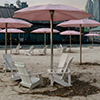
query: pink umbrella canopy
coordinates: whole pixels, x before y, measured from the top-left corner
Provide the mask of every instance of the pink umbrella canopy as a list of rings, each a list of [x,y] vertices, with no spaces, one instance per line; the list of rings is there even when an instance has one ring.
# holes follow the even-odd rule
[[[27,27],[31,27],[33,25],[28,22],[22,20],[11,18],[0,18],[0,28],[5,28],[6,29],[5,32],[5,54],[7,54],[7,28],[16,28]]]
[[[7,23],[7,28],[16,28],[27,27],[31,27],[33,25],[30,23],[19,19],[9,18],[0,18],[0,28],[5,28],[5,23]]]
[[[80,35],[80,32],[71,30],[67,30],[69,31],[64,31],[59,34],[62,35],[70,35],[70,51],[71,49],[71,35]]]
[[[100,34],[92,33],[87,33],[89,34],[85,34],[85,36],[89,36],[92,37],[92,49],[93,47],[93,37],[96,36],[100,36]]]
[[[93,27],[100,26],[100,23],[94,20],[88,19],[82,19],[80,20],[71,20],[63,22],[57,25],[57,26],[66,27],[80,27],[81,24],[81,27]]]
[[[7,29],[7,33],[25,33],[25,32],[19,29],[9,28]],[[5,29],[1,29],[3,30],[0,30],[0,33],[5,33]]]
[[[40,28],[35,30],[34,30],[30,33],[50,33],[51,31],[51,29],[49,28]],[[53,29],[53,33],[59,33],[59,31],[55,29]]]
[[[50,28],[40,28],[32,31],[31,33],[44,33],[44,47],[46,47],[46,33],[50,33],[51,32],[51,29]],[[59,31],[55,29],[53,29],[53,33],[59,33]],[[45,50],[45,54],[46,54],[46,50]],[[45,48],[46,49],[46,48]]]
[[[88,17],[92,17],[93,16],[77,8],[71,6],[65,5],[58,5],[48,4],[46,5],[41,5],[29,7],[19,10],[14,13],[14,17],[27,19],[30,20],[49,20],[51,19],[50,15],[50,11],[54,11],[53,20],[56,21],[65,20],[76,19],[80,19]]]
[[[87,33],[89,34],[85,34],[85,36],[100,36],[100,34],[92,33]]]
[[[53,21],[69,20],[72,19],[80,19],[88,17],[92,17],[93,16],[83,11],[73,7],[65,5],[56,5],[48,4],[46,5],[41,5],[30,7],[25,8],[17,11],[14,13],[14,17],[27,19],[30,20],[50,20],[51,34],[50,33],[51,37],[50,35],[51,39],[51,68],[49,69],[53,69]],[[53,83],[50,84],[53,85]]]
[[[11,33],[25,33],[25,32],[19,29],[12,28],[8,28],[10,29],[7,29],[7,33],[10,33],[10,49],[10,53],[12,53],[12,34]],[[6,29],[2,29],[4,30],[0,30],[0,33],[5,33]]]
[[[80,64],[82,64],[82,52],[81,39],[81,27],[91,27],[100,26],[100,23],[94,20],[88,19],[82,19],[80,20],[71,20],[63,22],[57,25],[57,26],[66,27],[80,27]]]
[[[76,31],[72,31],[68,30],[69,31],[64,31],[59,34],[63,35],[80,35],[80,32]]]

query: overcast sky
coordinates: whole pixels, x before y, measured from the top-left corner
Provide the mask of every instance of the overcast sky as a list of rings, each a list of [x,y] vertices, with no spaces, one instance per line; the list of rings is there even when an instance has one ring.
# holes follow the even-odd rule
[[[29,6],[39,5],[48,4],[61,4],[68,5],[82,9],[84,9],[86,4],[87,0],[20,0],[22,3],[22,1],[27,2]],[[0,5],[3,6],[5,2],[12,3],[16,5],[16,1],[18,0],[0,0]]]

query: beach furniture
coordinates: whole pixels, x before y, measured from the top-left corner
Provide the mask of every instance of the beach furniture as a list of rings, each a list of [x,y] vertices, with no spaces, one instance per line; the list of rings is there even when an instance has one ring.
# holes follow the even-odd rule
[[[17,67],[12,64],[16,61],[13,61],[12,59],[11,54],[3,54],[3,62],[4,66],[3,70],[6,72],[7,71],[11,71],[11,68],[13,70],[17,70]]]
[[[61,44],[59,46],[55,45],[57,49],[57,50],[61,52],[62,50],[61,49],[63,48]]]
[[[42,74],[44,73],[39,73],[31,74],[27,69],[25,65],[26,64],[15,63],[17,64],[15,64],[18,69],[18,71],[22,81],[20,82],[19,86],[24,86],[30,89],[31,90],[37,86],[41,84],[43,87],[44,84],[43,83]],[[38,77],[33,77],[33,75],[39,75],[39,79]]]
[[[42,50],[39,50],[39,55],[46,55],[47,47],[46,45]]]
[[[56,72],[62,72],[63,69],[66,65],[66,63],[68,59],[68,54],[63,53],[60,58],[58,66],[55,68],[54,66],[54,69],[56,69]]]
[[[19,54],[20,45],[19,45],[14,49],[12,50],[12,54],[17,54],[15,55]]]
[[[62,53],[66,53],[67,51],[67,47],[62,47],[60,51]]]
[[[70,70],[70,65],[73,59],[73,57],[71,57],[66,64],[66,66],[62,69],[62,72],[58,72],[58,71],[56,71],[56,69],[48,69],[49,75],[50,75],[50,80],[51,80],[51,86],[53,86],[53,84],[55,82],[63,86],[71,86],[71,70]],[[57,70],[58,70],[58,69]]]
[[[11,77],[11,81],[14,81],[21,80],[20,75],[16,72],[13,71],[9,64],[8,59],[5,58],[4,64],[6,65],[6,62],[8,64],[12,75]]]
[[[66,47],[63,47],[60,43],[59,47],[56,45],[55,45],[58,51],[62,53],[66,53],[70,50]]]
[[[61,52],[61,47],[56,45],[55,46],[59,52],[60,50]]]
[[[29,48],[30,49],[26,51],[25,54],[26,55],[30,56],[31,55],[33,54],[34,46],[32,46]]]

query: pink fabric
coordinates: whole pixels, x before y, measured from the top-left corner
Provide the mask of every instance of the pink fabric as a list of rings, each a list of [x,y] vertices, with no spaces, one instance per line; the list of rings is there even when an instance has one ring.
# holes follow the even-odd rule
[[[50,33],[51,31],[51,29],[49,28],[40,28],[35,30],[34,30],[30,33]],[[55,29],[53,29],[53,33],[59,33],[59,31]]]
[[[80,27],[81,24],[81,27],[93,27],[100,26],[100,23],[94,20],[88,19],[82,19],[80,20],[71,20],[63,22],[57,25],[57,26],[66,27]]]
[[[84,35],[86,36],[100,36],[99,34],[93,33],[89,33],[89,34]]]
[[[80,19],[88,17],[92,17],[93,16],[77,8],[66,5],[56,5],[48,4],[46,5],[41,5],[29,7],[19,10],[14,13],[14,17],[18,18],[22,18],[30,20],[50,20],[51,18],[50,19],[50,15],[49,11],[51,10],[55,11],[54,12],[53,20],[56,21],[65,20],[76,19]]]
[[[68,30],[69,31],[64,31],[59,34],[61,35],[80,35],[80,32],[76,31],[72,31]]]
[[[31,27],[33,25],[28,22],[22,20],[10,18],[0,18],[0,28],[5,28],[5,23],[9,23],[7,25],[8,28],[13,28],[26,27]]]
[[[8,30],[7,28],[7,33],[25,33],[25,32],[19,29],[17,29],[9,28]],[[0,33],[5,33],[5,29],[1,30],[0,29]]]

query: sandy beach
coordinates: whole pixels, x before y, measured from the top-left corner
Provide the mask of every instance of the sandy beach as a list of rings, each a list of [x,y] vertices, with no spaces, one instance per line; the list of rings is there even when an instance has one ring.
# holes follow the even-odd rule
[[[20,89],[17,82],[13,82],[10,80],[11,76],[11,72],[4,73],[3,68],[3,63],[2,65],[3,57],[2,55],[6,52],[4,50],[0,50],[0,86],[0,100],[57,100],[55,99],[60,100],[100,100],[100,92],[98,91],[97,90],[95,95],[95,93],[90,95],[84,96],[79,96],[77,95],[68,97],[52,96],[45,95],[39,94],[31,94],[29,90],[29,89],[21,87]],[[77,79],[84,82],[88,82],[91,86],[96,86],[94,87],[100,88],[100,47],[95,47],[92,49],[91,49],[88,47],[83,47],[82,50],[82,60],[83,64],[81,65],[79,65],[80,59],[80,51],[79,47],[72,47],[72,49],[73,53],[68,53],[69,55],[69,57],[74,57],[73,61],[70,66],[71,66],[71,75],[77,76]],[[34,55],[32,56],[28,56],[24,55],[25,50],[24,49],[20,49],[20,54],[18,55],[12,55],[13,60],[16,60],[25,63],[26,66],[30,71],[31,69],[33,73],[44,72],[44,73],[42,76],[46,78],[50,78],[49,77],[47,70],[50,66],[50,48],[47,49],[47,54],[46,56],[42,56],[38,55],[39,53],[39,47],[38,49],[34,49]],[[56,49],[54,49],[54,67],[56,67],[59,62],[60,57],[62,53],[61,53]],[[42,91],[49,90],[53,91],[57,88],[55,86],[53,87],[49,85],[47,86],[49,87],[37,87],[31,91]],[[10,50],[8,50],[8,55],[10,52]],[[73,83],[73,80],[72,81]],[[21,93],[23,94],[20,94]]]

